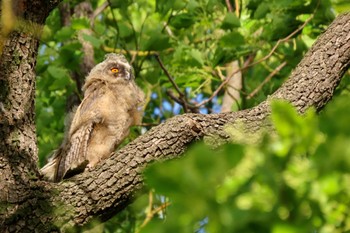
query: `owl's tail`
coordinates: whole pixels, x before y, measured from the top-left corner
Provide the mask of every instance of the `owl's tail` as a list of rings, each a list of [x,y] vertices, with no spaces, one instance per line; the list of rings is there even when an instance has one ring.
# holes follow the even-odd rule
[[[57,172],[59,164],[60,164],[62,150],[60,147],[59,149],[54,151],[49,160],[47,164],[42,168],[41,167],[41,172],[44,176],[46,180],[54,182],[58,182],[59,180],[57,176]]]

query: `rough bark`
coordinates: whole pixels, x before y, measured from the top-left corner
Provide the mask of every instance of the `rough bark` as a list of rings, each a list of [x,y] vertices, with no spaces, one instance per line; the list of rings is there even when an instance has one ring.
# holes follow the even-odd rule
[[[149,163],[181,156],[191,142],[212,134],[224,140],[228,138],[223,129],[225,125],[240,121],[246,124],[247,130],[254,132],[266,124],[266,119],[270,114],[269,101],[273,98],[280,98],[291,102],[302,114],[310,105],[319,110],[330,100],[336,87],[344,73],[350,67],[350,13],[338,17],[317,41],[291,75],[287,82],[266,101],[251,109],[232,113],[211,114],[207,115],[195,114],[186,114],[175,117],[149,131],[132,142],[90,171],[76,176],[57,184],[45,182],[36,178],[35,173],[37,169],[34,165],[36,161],[35,130],[33,118],[33,104],[34,92],[30,87],[35,86],[34,74],[33,70],[37,51],[37,40],[29,35],[23,35],[19,32],[13,32],[7,41],[7,45],[1,57],[0,83],[6,94],[1,94],[0,141],[0,164],[1,174],[0,185],[0,202],[1,206],[0,219],[0,232],[46,232],[64,230],[71,226],[84,225],[93,217],[107,218],[111,213],[116,213],[128,205],[136,191],[140,190],[143,185],[142,171]],[[14,69],[20,72],[13,81]],[[22,59],[17,60],[13,59],[16,54]],[[22,82],[22,86],[17,86],[14,82]],[[23,98],[19,104],[17,98]],[[27,1],[31,2],[44,3],[37,1]],[[17,190],[24,190],[23,194]],[[9,193],[18,194],[13,196]]]

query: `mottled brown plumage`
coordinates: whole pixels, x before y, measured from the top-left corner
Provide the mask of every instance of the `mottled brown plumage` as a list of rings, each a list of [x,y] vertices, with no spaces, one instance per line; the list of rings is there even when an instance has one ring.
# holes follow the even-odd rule
[[[108,157],[129,133],[130,126],[140,123],[142,113],[141,108],[144,96],[143,92],[135,85],[132,68],[123,55],[111,53],[105,56],[105,60],[94,67],[86,79],[83,89],[84,93],[84,98],[74,113],[69,129],[63,142],[59,149],[55,151],[49,162],[41,170],[45,177],[49,180],[57,182],[65,178],[82,171],[87,167],[93,167],[100,161]]]

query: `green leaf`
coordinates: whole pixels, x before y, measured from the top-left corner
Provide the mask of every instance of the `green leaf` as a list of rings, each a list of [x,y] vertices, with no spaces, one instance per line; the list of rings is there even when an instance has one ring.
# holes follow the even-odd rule
[[[199,66],[203,66],[204,62],[202,55],[202,54],[199,50],[193,49],[191,50],[190,51],[190,56],[197,62]]]
[[[88,42],[89,42],[94,46],[92,47],[99,48],[103,42],[99,39],[93,36],[87,34],[83,34],[83,39]]]
[[[328,135],[333,137],[337,135],[341,135],[350,136],[350,132],[349,115],[348,111],[346,111],[346,109],[350,109],[350,106],[349,97],[345,95],[337,98],[327,105],[321,115],[321,124],[320,124],[322,131],[326,132]],[[334,118],[336,115],[336,119]]]
[[[85,29],[90,28],[90,23],[88,19],[86,18],[74,18],[73,20],[72,18],[71,27],[72,29],[77,30]]]
[[[60,53],[60,57],[59,55],[58,60],[62,65],[68,69],[72,70],[79,71],[80,67],[79,65],[80,63],[80,59],[82,55],[82,49],[81,51],[82,46],[80,42],[76,41],[73,42],[64,44],[61,48]]]
[[[280,14],[276,14],[278,15],[274,15],[274,16],[271,23],[267,24],[265,28],[264,27],[263,37],[267,38],[269,40],[273,40],[271,41],[277,40],[284,37],[288,35],[297,29],[301,22],[295,19],[295,16],[291,14],[286,14],[282,15]]]
[[[274,100],[271,104],[272,114],[272,120],[275,126],[276,130],[281,138],[280,150],[279,152],[281,156],[285,156],[290,150],[294,150],[298,153],[307,153],[314,150],[324,139],[323,135],[319,132],[318,127],[318,122],[315,116],[315,112],[312,108],[308,110],[302,115],[298,114],[293,106],[287,102]]]
[[[170,47],[169,37],[156,30],[155,32],[150,34],[151,37],[149,38],[144,46],[144,49],[150,51],[161,51],[166,49]]]
[[[332,0],[333,6],[338,13],[342,13],[349,12],[350,10],[350,2],[347,0]]]
[[[75,32],[71,27],[63,27],[55,34],[55,38],[59,41],[65,41],[72,38],[72,37]]]
[[[240,21],[234,13],[230,12],[228,13],[227,13],[222,23],[221,28],[224,29],[230,29],[238,27],[240,27]]]
[[[54,78],[56,79],[60,79],[66,77],[67,75],[67,70],[63,68],[58,67],[53,65],[52,65],[50,66],[49,66],[47,70],[50,75]]]
[[[224,47],[229,47],[234,48],[242,45],[245,43],[245,39],[244,38],[239,32],[234,31],[227,34],[226,34],[220,38],[219,44]]]
[[[266,3],[260,3],[254,14],[254,18],[257,19],[261,19],[265,17],[266,15],[270,10],[270,4]]]
[[[183,14],[179,14],[173,17],[170,22],[170,25],[177,29],[186,28],[187,28],[193,25],[196,21],[196,19],[194,15],[189,13],[181,13]]]
[[[228,62],[232,61],[238,57],[237,52],[237,50],[232,48],[228,48],[218,47],[215,52],[214,57],[212,62],[212,66],[214,67],[220,64],[221,65],[225,64]]]
[[[52,65],[48,67],[47,72],[55,79],[53,83],[50,85],[49,90],[55,90],[64,89],[65,87],[66,86],[71,83],[67,70],[63,68],[57,67]]]
[[[148,82],[153,85],[153,84],[157,84],[160,81],[161,75],[159,71],[153,70],[154,71],[150,71],[145,74],[145,76],[144,76],[147,81]]]
[[[294,225],[284,223],[284,224],[279,223],[279,224],[274,225],[272,231],[272,233],[296,233],[300,232],[300,228],[296,226],[292,226]]]
[[[174,10],[181,10],[186,6],[186,2],[181,0],[175,0],[171,1],[165,0],[156,0],[156,11],[162,14],[162,15],[166,15],[171,9]]]
[[[110,4],[111,8],[120,8],[124,10],[125,11],[130,4],[132,4],[133,1],[129,0],[122,0],[124,1],[116,0],[110,0]]]
[[[299,118],[298,114],[294,108],[288,103],[284,101],[273,101],[271,105],[272,113],[272,119],[277,131],[281,135],[286,137],[292,134],[294,128],[296,124],[299,124]]]
[[[132,36],[133,36],[133,32],[132,28],[129,24],[122,22],[119,25],[119,32],[120,37],[124,38],[128,38]]]

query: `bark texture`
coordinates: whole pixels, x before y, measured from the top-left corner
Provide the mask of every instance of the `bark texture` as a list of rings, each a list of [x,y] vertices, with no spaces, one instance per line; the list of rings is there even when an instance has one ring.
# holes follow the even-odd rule
[[[1,58],[1,88],[5,88],[5,95],[1,94],[2,111],[0,119],[1,128],[0,135],[0,164],[1,174],[14,174],[10,177],[1,175],[0,186],[0,202],[1,206],[0,219],[0,232],[46,232],[64,230],[73,226],[84,225],[93,217],[108,218],[112,213],[116,213],[130,203],[136,191],[140,190],[143,185],[142,171],[149,163],[181,156],[189,144],[206,136],[215,135],[216,138],[228,139],[228,135],[223,131],[224,126],[238,121],[246,124],[247,130],[253,132],[266,125],[266,118],[270,115],[269,103],[270,99],[277,98],[288,100],[302,113],[309,107],[313,106],[319,110],[330,100],[337,85],[350,65],[350,13],[339,16],[317,41],[284,84],[266,101],[251,109],[232,113],[210,114],[206,115],[196,114],[186,114],[172,118],[141,136],[90,171],[76,176],[60,183],[50,183],[37,179],[32,175],[38,170],[34,166],[36,159],[36,144],[30,144],[35,138],[33,118],[33,90],[27,91],[34,85],[34,75],[33,71],[37,47],[37,40],[24,35],[17,37],[13,34],[12,45],[13,52],[4,52]],[[23,83],[20,87],[11,83],[10,71],[4,71],[4,67],[12,67],[12,71],[17,69]],[[29,50],[26,58],[15,62],[11,54],[20,53],[25,48]],[[24,187],[25,193],[9,197],[8,193],[15,192]],[[17,92],[23,94],[21,103],[16,103]],[[25,42],[16,41],[23,37]],[[13,94],[14,103],[5,101],[11,101]]]
[[[39,173],[37,166],[37,154],[36,137],[34,117],[35,77],[35,67],[39,41],[37,37],[41,30],[41,26],[44,22],[50,10],[56,6],[57,1],[40,1],[36,0],[30,1],[19,0],[15,1],[8,1],[9,8],[0,10],[13,10],[11,22],[1,22],[1,29],[0,40],[1,45],[0,62],[0,180],[0,232],[18,231],[23,227],[35,227],[40,218],[33,220],[30,224],[21,217],[28,210],[29,202],[35,197],[36,192],[32,190],[32,185]],[[9,221],[16,222],[16,224],[5,225]],[[11,29],[5,23],[11,23]]]

